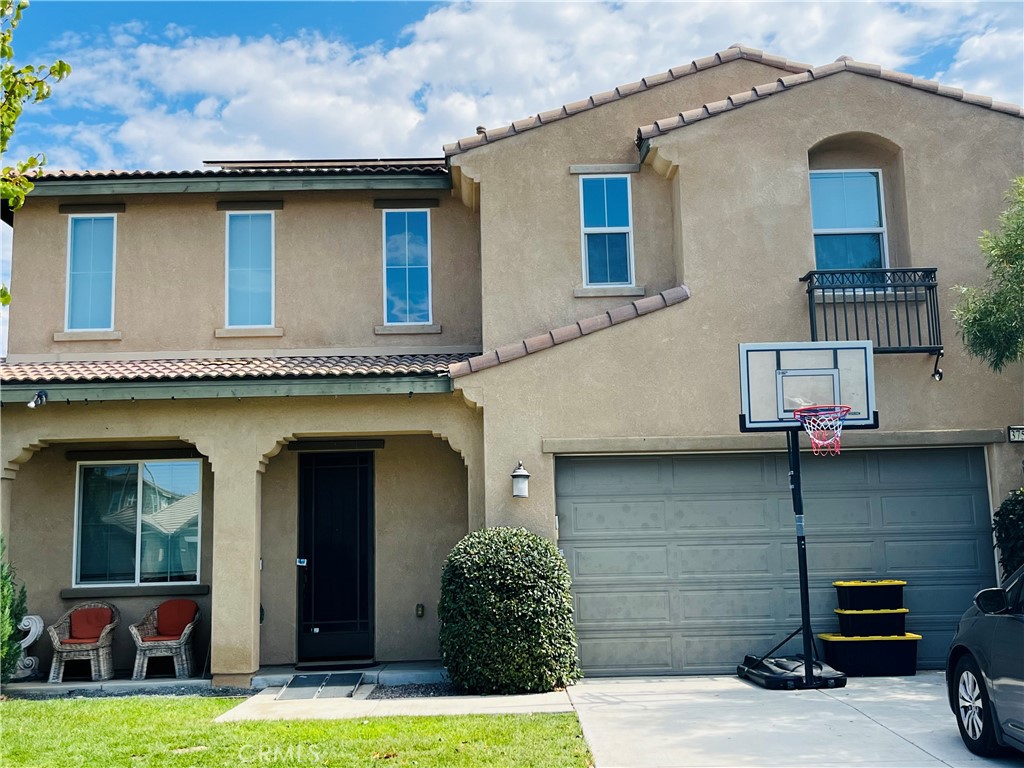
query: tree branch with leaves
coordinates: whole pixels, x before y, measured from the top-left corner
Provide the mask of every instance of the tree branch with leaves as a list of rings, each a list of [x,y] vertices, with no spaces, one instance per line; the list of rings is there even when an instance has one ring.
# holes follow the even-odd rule
[[[9,143],[15,132],[16,124],[26,104],[39,103],[50,97],[53,83],[61,81],[71,73],[71,67],[61,59],[49,65],[27,65],[17,66],[14,62],[13,36],[25,10],[29,5],[28,0],[0,0],[0,79],[2,79],[3,99],[0,103],[0,154],[6,158]],[[6,166],[0,172],[0,199],[12,210],[18,210],[34,186],[29,176],[43,167],[46,162],[45,154],[40,153]],[[7,285],[0,287],[0,304],[6,305],[11,300]]]
[[[995,232],[984,231],[978,240],[990,274],[985,286],[980,287],[957,286],[960,296],[953,313],[966,349],[971,355],[981,359],[997,372],[1013,362],[1024,361],[1024,176],[1015,179],[1006,197],[1009,207],[999,216],[999,229]]]

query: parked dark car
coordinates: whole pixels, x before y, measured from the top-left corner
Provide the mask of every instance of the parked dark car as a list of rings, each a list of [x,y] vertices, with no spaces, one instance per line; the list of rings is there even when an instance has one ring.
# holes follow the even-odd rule
[[[961,618],[947,658],[946,677],[950,707],[956,715],[962,740],[971,752],[984,756],[998,755],[1010,746],[1024,752],[1024,566],[1015,572],[1001,587],[982,590],[974,597],[974,603]]]

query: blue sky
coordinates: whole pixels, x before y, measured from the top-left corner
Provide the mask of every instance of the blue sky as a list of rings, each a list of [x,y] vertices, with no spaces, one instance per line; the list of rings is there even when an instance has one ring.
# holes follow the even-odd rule
[[[241,1],[109,2],[33,0],[13,41],[17,62],[39,64],[63,57],[74,71],[45,104],[29,106],[18,125],[9,153],[12,158],[45,151],[51,169],[196,169],[206,159],[442,156],[442,144],[473,134],[477,125],[496,126],[692,61],[738,42],[816,66],[846,55],[1019,104],[1024,102],[1024,2],[1003,2],[483,2],[477,3]],[[10,232],[0,229],[0,278],[9,275]]]

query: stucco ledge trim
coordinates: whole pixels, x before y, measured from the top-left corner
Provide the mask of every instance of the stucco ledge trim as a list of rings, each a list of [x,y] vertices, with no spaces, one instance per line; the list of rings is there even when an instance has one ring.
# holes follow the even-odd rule
[[[113,330],[111,331],[76,331],[58,332],[53,334],[53,341],[58,342],[77,342],[100,341],[118,341],[122,340],[122,331]]]

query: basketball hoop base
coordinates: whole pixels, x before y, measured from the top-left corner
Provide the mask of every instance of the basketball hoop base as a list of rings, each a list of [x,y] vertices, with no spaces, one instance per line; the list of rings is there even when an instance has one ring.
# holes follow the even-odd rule
[[[742,663],[737,666],[737,676],[769,690],[796,690],[846,687],[847,681],[846,675],[819,661],[813,661],[811,680],[808,684],[803,655],[761,658],[748,654]]]

